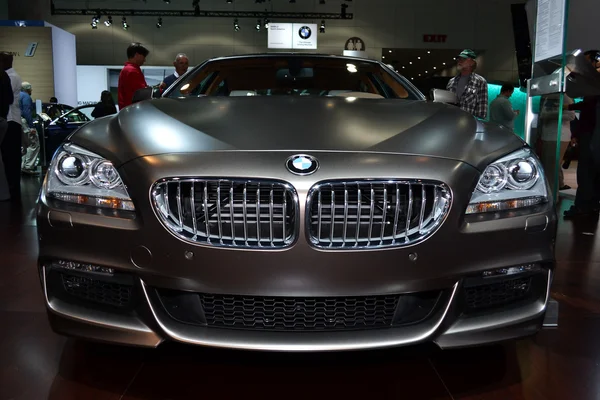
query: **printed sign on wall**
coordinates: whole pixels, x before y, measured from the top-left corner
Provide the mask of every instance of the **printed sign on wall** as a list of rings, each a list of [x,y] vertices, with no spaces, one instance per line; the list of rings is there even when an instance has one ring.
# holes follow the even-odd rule
[[[268,49],[317,49],[317,35],[318,29],[316,24],[292,23],[270,23],[268,31]]]

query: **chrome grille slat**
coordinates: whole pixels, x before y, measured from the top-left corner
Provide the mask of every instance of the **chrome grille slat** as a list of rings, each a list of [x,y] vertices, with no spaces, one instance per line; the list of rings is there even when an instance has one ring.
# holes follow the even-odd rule
[[[210,236],[211,238],[209,219],[210,221],[208,210],[208,189],[207,182],[204,182],[203,199],[203,207],[205,223],[206,231],[207,242],[210,243]]]
[[[412,185],[408,183],[408,193],[409,191],[408,197],[409,199],[407,212],[406,223],[404,238],[406,244],[409,240],[409,236],[411,221],[412,216],[413,200],[413,192]]]
[[[370,192],[370,209],[369,220],[368,241],[368,245],[370,245],[372,238],[373,221],[374,217],[375,201],[375,193],[373,188],[371,185]]]
[[[174,178],[157,182],[151,190],[152,203],[158,218],[171,233],[183,240],[194,243],[223,247],[250,248],[268,248],[275,249],[288,247],[296,240],[297,232],[298,199],[294,189],[284,182],[265,180],[237,179],[219,179]]]
[[[435,232],[447,216],[451,205],[451,192],[444,183],[416,180],[359,180],[357,181],[342,181],[322,182],[311,189],[307,198],[306,223],[307,234],[311,244],[319,248],[336,249],[363,249],[399,246],[407,246],[425,239]]]
[[[419,223],[419,228],[418,232],[421,233],[422,231],[423,224],[424,220],[424,216],[426,204],[426,192],[425,185],[422,185],[422,197],[421,195],[422,201],[421,210],[420,214]],[[434,207],[435,209],[435,204]]]
[[[349,207],[348,202],[348,192],[346,184],[344,182],[344,225],[343,238],[343,242],[345,245],[347,235],[348,215],[348,211]]]
[[[220,244],[223,244],[222,222],[221,215],[221,207],[217,206],[217,219],[218,219],[217,223],[219,239]],[[221,184],[219,181],[217,189],[217,204],[221,205]]]
[[[195,205],[195,182],[192,182],[192,184],[190,190],[190,203],[191,215],[193,227],[194,235],[192,239],[192,240],[196,240],[198,233],[197,225],[197,221]]]

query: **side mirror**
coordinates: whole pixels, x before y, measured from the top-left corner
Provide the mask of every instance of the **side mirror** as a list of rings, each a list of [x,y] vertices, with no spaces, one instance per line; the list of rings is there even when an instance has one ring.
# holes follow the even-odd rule
[[[145,100],[149,100],[153,98],[153,87],[147,87],[140,89],[135,92],[131,103],[135,103],[140,102]]]
[[[67,117],[62,117],[57,120],[57,125],[62,126],[60,127],[65,127],[68,123],[69,122]]]
[[[154,86],[152,92],[152,98],[160,98],[162,95],[163,90],[159,87],[161,86]]]
[[[436,89],[432,89],[431,92],[431,97],[433,100],[433,102],[452,104],[458,104],[458,101],[455,93],[446,90]]]

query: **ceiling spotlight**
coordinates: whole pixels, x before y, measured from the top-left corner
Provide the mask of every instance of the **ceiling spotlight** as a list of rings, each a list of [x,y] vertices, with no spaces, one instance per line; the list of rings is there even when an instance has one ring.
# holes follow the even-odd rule
[[[90,24],[92,28],[93,29],[97,29],[98,20],[97,17],[93,17],[92,20],[91,24]]]
[[[113,21],[112,20],[112,16],[108,16],[106,21],[103,23],[108,27],[110,27],[111,26]]]
[[[456,57],[455,57],[452,59],[456,61]]]
[[[431,54],[431,51],[427,51],[427,54]]]
[[[446,64],[444,61],[443,63],[444,67]]]
[[[129,30],[127,29],[131,26],[127,23],[126,17],[122,17],[122,26],[124,30]]]
[[[392,50],[389,50],[389,53],[392,53]]]
[[[163,3],[170,4],[170,0],[162,0],[165,2]]]
[[[345,19],[347,16],[347,11],[348,5],[346,4],[341,4],[341,15],[342,19]]]
[[[261,23],[260,19],[258,20],[257,21],[256,27],[255,27],[257,32],[260,32],[261,27]]]
[[[228,0],[226,1],[228,5],[229,4],[230,4],[234,1],[232,0]]]
[[[427,72],[429,71],[425,71],[425,74],[429,73]]]
[[[320,29],[320,33],[325,33],[325,20],[322,20],[321,22]]]
[[[436,70],[437,69],[434,65],[433,69]]]
[[[402,69],[405,69],[405,66],[402,66]]]
[[[420,77],[423,75],[419,74],[419,78]]]
[[[265,18],[264,21],[264,25],[265,29],[268,29],[270,24],[270,20],[267,18]]]
[[[240,30],[240,26],[239,25],[237,17],[234,21],[234,29],[236,32]]]
[[[414,62],[409,62],[410,65],[414,64],[412,63]]]
[[[385,56],[382,56],[382,59],[385,59]]]
[[[162,26],[162,17],[159,17],[156,25],[157,28],[161,28]]]
[[[420,60],[421,58],[419,55],[418,59]]]

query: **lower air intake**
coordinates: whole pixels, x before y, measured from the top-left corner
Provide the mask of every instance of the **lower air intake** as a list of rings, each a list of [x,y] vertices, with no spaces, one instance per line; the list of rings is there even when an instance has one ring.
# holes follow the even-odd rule
[[[392,324],[398,303],[399,296],[384,296],[341,298],[279,298],[209,295],[201,295],[201,301],[206,320],[208,326],[228,328],[292,331],[308,331],[370,329],[388,327]]]

